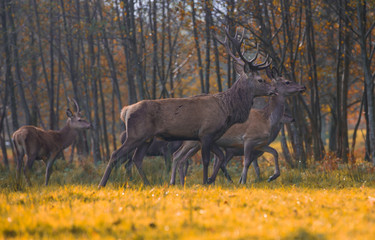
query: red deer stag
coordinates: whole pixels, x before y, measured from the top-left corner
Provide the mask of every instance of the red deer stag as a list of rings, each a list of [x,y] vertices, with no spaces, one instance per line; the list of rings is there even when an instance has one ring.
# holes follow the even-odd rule
[[[277,137],[282,125],[282,121],[287,121],[291,119],[287,114],[284,118],[286,97],[301,93],[307,89],[304,86],[281,77],[276,70],[270,71],[267,68],[267,75],[275,82],[278,95],[271,97],[269,104],[263,109],[252,109],[246,122],[234,125],[220,138],[216,141],[216,145],[226,150],[226,154],[225,159],[221,168],[227,178],[232,181],[225,167],[229,160],[235,155],[245,155],[245,163],[240,181],[243,185],[246,181],[247,171],[250,163],[254,161],[255,170],[259,175],[259,167],[255,159],[265,152],[271,153],[274,157],[275,165],[275,173],[267,180],[271,181],[277,178],[280,174],[277,151],[268,145]],[[195,141],[185,141],[178,151],[174,153],[172,171],[171,184],[175,184],[176,169],[179,164],[179,171],[181,185],[184,184],[184,172],[181,164],[196,153],[200,148],[199,142]]]
[[[142,169],[142,160],[153,138],[158,137],[168,141],[177,140],[199,140],[202,145],[203,175],[203,183],[208,184],[208,169],[210,154],[211,150],[223,160],[224,156],[220,149],[214,143],[229,127],[236,123],[240,123],[246,121],[253,102],[253,98],[259,96],[263,96],[276,94],[275,87],[265,81],[256,72],[269,67],[268,58],[262,63],[258,65],[254,63],[258,55],[249,61],[241,54],[241,46],[243,42],[243,33],[240,40],[235,37],[230,36],[229,29],[226,28],[226,33],[233,43],[241,56],[235,60],[246,63],[241,67],[237,67],[237,71],[240,75],[237,81],[233,84],[231,88],[223,92],[212,95],[199,96],[186,98],[178,98],[154,100],[144,100],[132,105],[124,107],[121,112],[121,119],[125,124],[127,133],[127,137],[124,143],[120,148],[113,152],[104,174],[99,184],[99,187],[105,187],[113,167],[120,159],[133,150],[136,149],[133,160],[144,182],[149,183]],[[211,180],[214,181],[219,168],[214,170]]]
[[[17,180],[20,180],[21,176],[21,170],[23,163],[23,158],[26,153],[27,159],[24,168],[24,172],[28,185],[31,186],[31,183],[29,173],[35,160],[42,160],[46,163],[45,185],[47,185],[52,171],[52,166],[60,152],[72,144],[76,137],[79,130],[92,128],[92,125],[81,117],[79,111],[79,107],[76,101],[72,99],[76,107],[76,112],[74,115],[69,108],[66,112],[68,119],[66,124],[62,129],[57,131],[51,130],[46,130],[33,126],[24,126],[15,131],[12,138],[16,150],[17,164]]]

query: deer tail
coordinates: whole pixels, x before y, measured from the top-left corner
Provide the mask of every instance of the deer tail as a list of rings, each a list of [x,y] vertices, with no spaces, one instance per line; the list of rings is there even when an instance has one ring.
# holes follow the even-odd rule
[[[125,107],[123,108],[122,109],[120,115],[121,120],[125,123],[126,116],[127,110],[129,108]]]
[[[23,155],[26,150],[26,146],[24,137],[21,136],[16,133],[12,135],[12,141],[15,147],[15,151],[17,156],[18,157],[22,155]]]

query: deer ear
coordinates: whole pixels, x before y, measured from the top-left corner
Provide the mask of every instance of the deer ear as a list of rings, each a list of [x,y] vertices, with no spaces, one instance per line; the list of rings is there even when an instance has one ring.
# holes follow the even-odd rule
[[[66,113],[69,118],[73,118],[74,115],[69,108],[66,110]]]

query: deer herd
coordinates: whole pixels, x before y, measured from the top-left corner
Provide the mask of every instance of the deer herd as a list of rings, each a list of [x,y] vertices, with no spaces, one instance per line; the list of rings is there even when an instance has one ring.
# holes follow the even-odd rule
[[[271,68],[267,57],[263,63],[255,64],[259,50],[253,58],[248,60],[242,51],[242,45],[244,41],[244,32],[232,36],[226,26],[225,30],[226,36],[224,41],[215,39],[222,44],[235,63],[235,69],[238,77],[234,84],[227,90],[216,94],[209,94],[183,98],[175,98],[152,100],[143,100],[137,103],[124,107],[121,111],[120,117],[125,125],[125,131],[121,133],[121,146],[112,153],[98,188],[105,186],[114,167],[126,162],[127,169],[135,165],[144,183],[148,186],[149,182],[142,168],[142,164],[144,156],[164,156],[167,165],[169,155],[173,153],[172,173],[170,184],[175,184],[176,173],[178,168],[180,179],[180,184],[184,184],[186,172],[185,162],[201,149],[203,168],[203,184],[214,183],[218,173],[221,169],[228,180],[232,181],[226,167],[233,156],[244,156],[243,170],[239,181],[242,185],[246,183],[248,168],[253,163],[258,179],[260,175],[257,158],[265,152],[272,154],[274,159],[275,171],[268,181],[275,180],[280,174],[277,150],[269,146],[276,138],[281,128],[283,123],[293,121],[292,117],[285,112],[286,98],[306,91],[305,87],[282,77],[275,68]],[[31,186],[30,171],[35,160],[42,160],[46,163],[45,184],[47,186],[52,170],[52,166],[61,152],[73,143],[80,130],[89,129],[93,126],[81,117],[77,102],[73,99],[76,110],[74,114],[68,109],[66,113],[68,118],[65,126],[59,131],[45,130],[32,126],[23,126],[14,133],[12,139],[15,147],[17,168],[16,174],[17,182],[21,180],[22,165],[27,184]],[[268,104],[262,109],[251,109],[255,97],[270,96]],[[208,178],[208,171],[211,151],[215,156],[212,175]],[[271,82],[266,81],[258,72],[264,69]],[[233,45],[234,53],[230,48],[229,43]],[[25,164],[22,159],[27,156]]]

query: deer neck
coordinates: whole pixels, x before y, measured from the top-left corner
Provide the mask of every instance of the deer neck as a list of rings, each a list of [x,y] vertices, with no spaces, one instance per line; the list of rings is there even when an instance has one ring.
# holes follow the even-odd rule
[[[228,119],[228,123],[229,127],[236,123],[242,123],[246,121],[249,115],[253,102],[254,94],[251,88],[247,82],[249,80],[240,78],[226,91],[215,95],[223,100],[223,106],[226,111],[230,115],[230,119]]]
[[[271,97],[269,103],[269,104],[265,109],[265,114],[269,117],[271,126],[271,131],[270,142],[272,142],[276,137],[282,125],[281,120],[284,114],[285,110],[285,104],[286,98],[280,94],[279,95]]]
[[[69,121],[61,130],[57,131],[57,137],[59,142],[63,149],[64,149],[71,145],[75,139],[78,133],[76,129],[71,128]]]
[[[267,106],[265,108],[265,114],[271,121],[271,125],[273,126],[279,123],[284,113],[285,109],[285,97],[280,94],[279,95],[271,97],[269,102]]]

